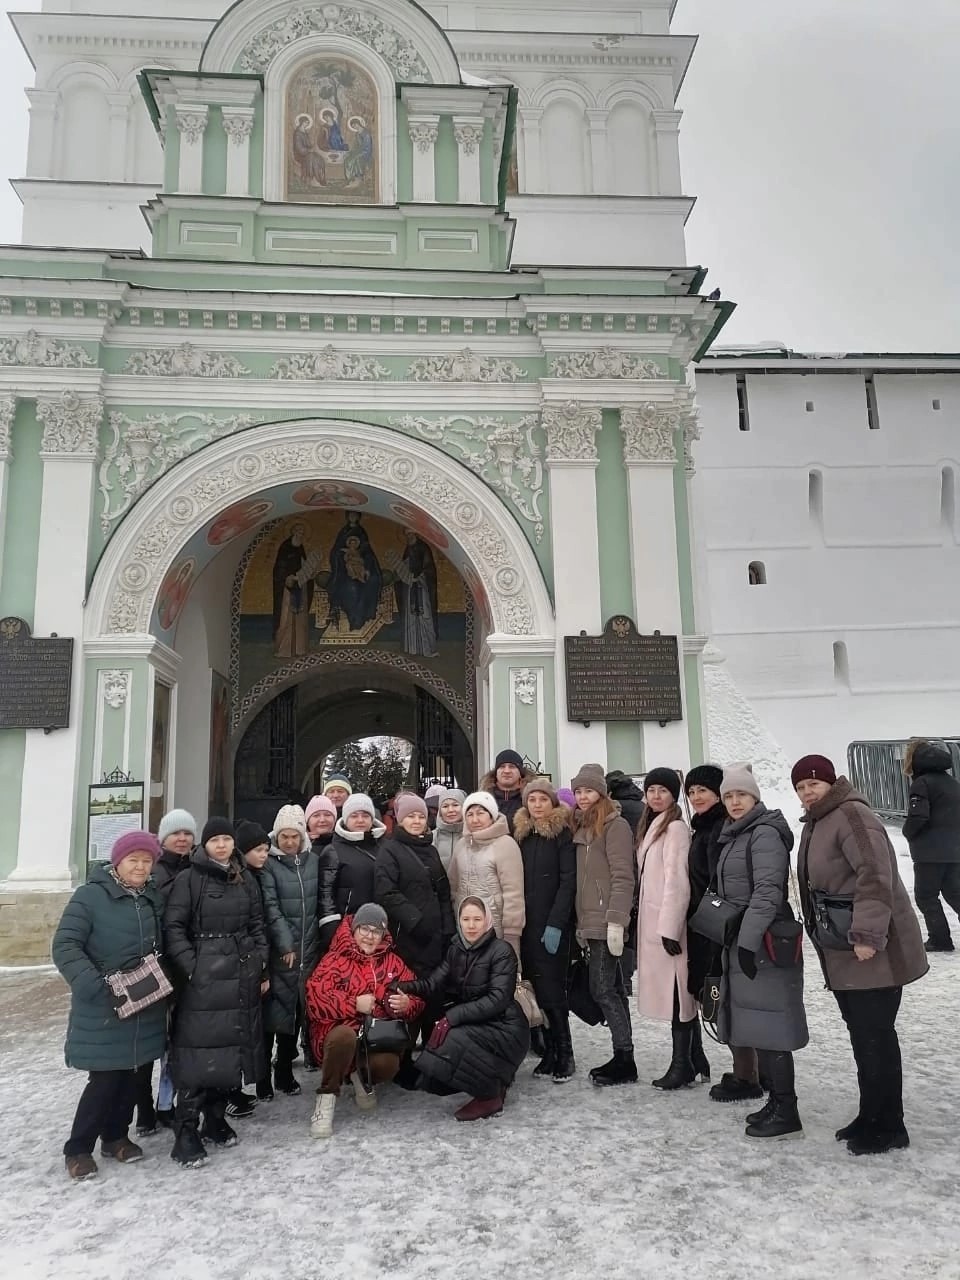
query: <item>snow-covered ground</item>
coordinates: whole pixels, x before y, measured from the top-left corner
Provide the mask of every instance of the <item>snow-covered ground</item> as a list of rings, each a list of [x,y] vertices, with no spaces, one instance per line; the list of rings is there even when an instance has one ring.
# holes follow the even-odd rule
[[[60,1153],[84,1076],[61,1065],[66,990],[54,971],[0,973],[0,1108],[2,1112],[0,1267],[5,1280],[388,1280],[492,1280],[621,1280],[810,1280],[823,1276],[857,1280],[956,1280],[960,1277],[955,1066],[960,1043],[955,1010],[960,956],[935,956],[931,974],[907,990],[900,1020],[911,1149],[878,1159],[853,1159],[832,1133],[856,1113],[856,1077],[842,1022],[807,953],[807,988],[812,1043],[796,1057],[804,1142],[752,1143],[742,1137],[744,1108],[712,1104],[703,1087],[665,1096],[647,1084],[668,1063],[668,1027],[634,1019],[641,1085],[603,1091],[591,1087],[585,1071],[607,1057],[607,1035],[575,1024],[579,1076],[564,1087],[532,1081],[529,1058],[500,1118],[466,1126],[452,1120],[459,1099],[442,1100],[384,1089],[378,1114],[363,1118],[346,1096],[339,1104],[333,1141],[311,1141],[307,1129],[316,1077],[300,1071],[304,1095],[260,1105],[252,1118],[237,1122],[240,1146],[212,1154],[204,1170],[182,1172],[169,1160],[170,1135],[145,1139],[146,1159],[126,1168],[103,1162],[98,1180],[71,1186]],[[716,1076],[729,1065],[726,1050],[707,1043]]]

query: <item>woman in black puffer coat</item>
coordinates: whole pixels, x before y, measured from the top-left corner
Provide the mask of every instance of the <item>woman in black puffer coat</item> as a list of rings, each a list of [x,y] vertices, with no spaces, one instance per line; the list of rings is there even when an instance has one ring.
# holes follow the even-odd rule
[[[455,928],[448,880],[429,831],[427,808],[422,798],[411,793],[403,793],[396,801],[397,826],[393,834],[383,840],[378,853],[375,871],[375,899],[387,913],[395,951],[418,976],[428,975],[440,964]],[[427,1023],[431,1022],[428,1003]]]
[[[514,836],[521,850],[524,875],[525,923],[520,943],[522,976],[530,981],[548,1024],[543,1030],[544,1052],[532,1075],[562,1083],[571,1079],[575,1071],[567,995],[567,976],[570,960],[577,881],[576,854],[572,839],[571,810],[558,804],[555,790],[548,778],[536,778],[523,788],[523,806],[514,817]]]
[[[218,1146],[234,1146],[237,1136],[224,1119],[228,1092],[263,1077],[266,1069],[261,1016],[261,989],[269,956],[259,887],[234,851],[233,826],[224,818],[211,818],[203,829],[201,846],[192,857],[190,870],[175,879],[167,904],[164,920],[168,958],[181,980],[171,1040],[170,1065],[177,1092],[175,1115],[176,1140],[170,1156],[189,1168],[201,1163],[206,1153],[198,1131],[199,1113],[204,1112],[204,1137]]]
[[[444,1095],[460,1092],[471,1094],[470,1101],[454,1114],[458,1121],[485,1119],[502,1111],[505,1095],[529,1048],[529,1027],[515,995],[518,972],[516,955],[510,944],[497,938],[490,907],[479,898],[467,897],[458,909],[458,933],[441,965],[425,980],[399,984],[399,992],[431,1001],[441,997],[448,1003],[417,1063],[424,1090]],[[403,1012],[399,1002],[395,1011]]]

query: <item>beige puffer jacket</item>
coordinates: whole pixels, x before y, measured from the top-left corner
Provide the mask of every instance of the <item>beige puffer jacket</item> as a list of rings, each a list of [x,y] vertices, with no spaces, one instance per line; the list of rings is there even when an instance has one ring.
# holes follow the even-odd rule
[[[507,819],[501,815],[490,827],[475,833],[466,832],[456,845],[448,871],[454,907],[465,897],[476,896],[487,902],[492,912],[497,935],[508,939],[517,947],[525,922],[524,878],[522,858],[518,844],[508,833]]]

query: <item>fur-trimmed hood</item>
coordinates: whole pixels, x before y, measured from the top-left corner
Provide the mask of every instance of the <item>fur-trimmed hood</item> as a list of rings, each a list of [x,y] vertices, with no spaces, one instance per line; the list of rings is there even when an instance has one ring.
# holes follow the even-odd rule
[[[505,793],[496,785],[496,770],[490,770],[482,778],[477,789],[496,795]],[[523,772],[516,791],[521,791],[526,784],[539,775],[527,768]],[[508,794],[514,795],[515,791]]]
[[[535,833],[545,838],[556,838],[566,829],[570,828],[570,811],[565,805],[556,805],[545,818],[534,821],[525,806],[519,809],[514,819],[514,837],[519,844],[528,836]]]

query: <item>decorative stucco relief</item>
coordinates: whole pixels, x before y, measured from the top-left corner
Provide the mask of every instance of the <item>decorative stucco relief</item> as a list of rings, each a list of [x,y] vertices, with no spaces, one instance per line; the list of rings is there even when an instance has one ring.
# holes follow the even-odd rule
[[[629,463],[674,463],[677,457],[677,431],[681,424],[681,412],[676,406],[649,403],[638,407],[623,408],[620,413],[624,460]]]
[[[0,397],[0,462],[5,461],[12,458],[12,430],[17,401],[15,396]]]
[[[529,377],[527,371],[510,359],[479,355],[468,346],[452,354],[418,358],[411,364],[407,375],[410,380],[417,382],[445,382],[515,383]]]
[[[538,680],[538,675],[535,669],[524,668],[515,670],[513,674],[513,691],[515,699],[523,705],[533,705],[536,700]]]
[[[589,351],[564,354],[552,354],[549,359],[550,376],[557,378],[584,379],[628,379],[632,380],[661,379],[669,376],[654,359],[646,359],[636,354],[609,347],[604,347]]]
[[[270,377],[281,379],[361,381],[377,380],[390,377],[390,371],[373,358],[337,351],[332,344],[328,344],[316,353],[296,353],[280,359],[271,367]]]
[[[98,398],[81,398],[68,391],[59,396],[38,398],[36,412],[43,429],[41,448],[43,454],[63,455],[86,460],[96,459],[98,447],[98,434],[103,412],[103,402]]]
[[[601,410],[584,406],[575,401],[569,401],[562,405],[549,405],[544,407],[542,420],[546,439],[546,462],[584,462],[595,463],[598,459],[596,433],[600,430],[602,419]]]
[[[54,338],[50,338],[30,329],[25,335],[0,340],[0,366],[26,366],[50,368],[79,368],[93,366],[95,362],[83,347]]]
[[[174,348],[159,348],[140,350],[133,353],[126,362],[123,372],[131,375],[155,377],[181,377],[228,378],[250,376],[252,371],[229,353],[198,349],[188,342]]]
[[[125,703],[129,694],[130,672],[125,670],[113,669],[102,672],[102,682],[103,698],[109,707],[115,710],[121,708]]]
[[[239,68],[242,72],[262,74],[277,55],[290,44],[309,35],[326,32],[354,37],[376,51],[389,65],[399,80],[406,82],[430,82],[431,76],[428,67],[413,42],[386,22],[382,16],[356,6],[341,4],[327,4],[313,8],[300,8],[267,26],[247,43],[239,57]]]

